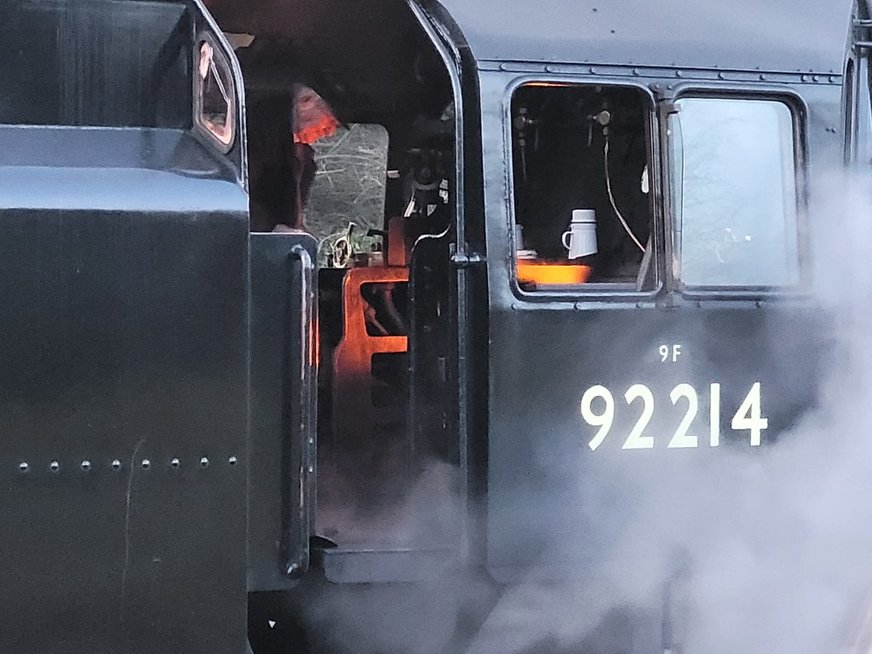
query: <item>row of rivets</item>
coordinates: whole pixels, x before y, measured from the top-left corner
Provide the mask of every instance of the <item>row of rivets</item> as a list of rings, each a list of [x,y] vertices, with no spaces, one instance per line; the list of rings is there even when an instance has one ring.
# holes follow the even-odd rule
[[[49,470],[53,472],[59,472],[61,467],[59,460],[52,460],[49,464]],[[81,470],[86,472],[91,470],[92,462],[86,459],[81,461],[80,466]],[[30,471],[31,467],[29,463],[25,461],[18,464],[18,468],[20,472],[25,473]],[[176,470],[181,467],[181,460],[175,457],[170,460],[170,466]],[[113,470],[119,471],[123,466],[119,459],[114,459],[110,464]],[[141,462],[141,467],[146,470],[150,469],[152,464],[151,459],[144,458]],[[209,467],[210,463],[210,459],[204,456],[199,461],[199,465],[203,468]],[[228,465],[233,466],[237,465],[239,459],[235,456],[231,456],[227,461]]]
[[[737,69],[719,70],[719,66],[714,65],[698,69],[679,69],[674,61],[670,66],[658,67],[633,67],[633,61],[624,64],[608,66],[604,69],[585,64],[584,69],[591,75],[605,74],[611,76],[620,77],[624,76],[665,78],[666,77],[708,79],[712,72],[717,71],[717,78],[724,80],[731,76],[736,82],[749,81],[754,75],[763,82],[770,78],[768,74],[760,71],[760,67],[756,67],[752,70],[741,70]],[[776,72],[775,75],[788,81],[797,77],[803,82],[826,83],[835,84],[840,82],[841,76],[832,69],[828,72],[818,73],[811,71]],[[575,65],[544,65],[544,72],[552,74],[560,74],[583,69],[576,63]],[[518,66],[517,64],[501,63],[498,70],[510,72],[533,72],[529,65]]]

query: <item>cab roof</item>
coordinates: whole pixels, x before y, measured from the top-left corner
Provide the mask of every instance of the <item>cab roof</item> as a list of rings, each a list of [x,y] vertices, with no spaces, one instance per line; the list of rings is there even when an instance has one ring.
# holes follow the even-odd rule
[[[477,60],[644,65],[767,71],[841,73],[849,32],[853,0],[628,0],[442,0],[438,0],[463,33]]]

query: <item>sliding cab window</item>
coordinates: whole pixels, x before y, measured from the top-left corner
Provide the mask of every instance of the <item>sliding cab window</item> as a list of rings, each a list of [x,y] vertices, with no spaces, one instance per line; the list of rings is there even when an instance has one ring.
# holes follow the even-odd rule
[[[673,273],[683,287],[689,289],[723,288],[744,289],[795,287],[800,283],[799,248],[799,195],[796,123],[790,105],[778,100],[705,97],[684,97],[675,102],[675,111],[669,118],[670,177],[673,226]]]
[[[846,125],[846,162],[866,168],[872,163],[872,70],[869,53],[865,50],[860,54],[848,60],[846,68],[845,83],[845,97],[844,101]]]
[[[529,292],[581,291],[641,292],[654,288],[653,237],[649,170],[651,99],[640,89],[631,87],[532,83],[517,88],[511,102],[515,267],[519,288]]]
[[[196,53],[196,71],[194,95],[194,105],[195,125],[223,152],[229,152],[233,145],[235,137],[236,113],[235,92],[231,67],[226,58],[211,39],[207,38],[200,41]]]

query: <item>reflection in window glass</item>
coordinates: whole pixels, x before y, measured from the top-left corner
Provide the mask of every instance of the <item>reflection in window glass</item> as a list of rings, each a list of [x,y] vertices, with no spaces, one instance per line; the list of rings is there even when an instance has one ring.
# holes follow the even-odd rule
[[[783,102],[713,98],[688,98],[677,101],[678,113],[672,116],[670,124],[673,205],[676,219],[676,271],[685,286],[732,286],[761,287],[796,285],[799,279],[796,170],[794,152],[793,120],[790,109]]]
[[[327,265],[327,257],[335,248],[337,241],[344,238],[350,241],[349,246],[354,252],[370,252],[379,241],[378,237],[368,236],[369,229],[382,230],[385,220],[385,188],[389,142],[388,132],[383,126],[375,124],[351,124],[332,135],[316,141],[313,145],[317,169],[311,191],[305,217],[306,229],[322,243],[320,258],[321,265]]]
[[[199,49],[197,98],[198,104],[197,119],[199,124],[226,149],[231,148],[234,138],[234,103],[232,77],[228,65],[209,42],[203,41]]]
[[[872,68],[867,55],[854,60],[849,60],[847,70],[845,86],[848,93],[846,100],[847,116],[849,120],[848,160],[867,166],[872,164]]]

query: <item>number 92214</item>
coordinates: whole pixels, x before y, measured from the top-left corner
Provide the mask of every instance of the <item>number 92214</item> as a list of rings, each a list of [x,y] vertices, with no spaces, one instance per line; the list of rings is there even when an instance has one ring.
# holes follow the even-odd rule
[[[615,398],[612,392],[602,385],[591,386],[583,395],[580,404],[581,417],[587,424],[599,429],[588,443],[589,449],[596,451],[608,437],[614,423],[616,408]],[[634,384],[622,396],[628,406],[640,405],[641,413],[621,446],[624,450],[651,449],[655,448],[655,437],[645,433],[655,413],[655,395],[647,385]],[[673,406],[683,405],[687,410],[667,443],[666,448],[700,448],[701,435],[690,432],[699,410],[699,394],[694,387],[685,382],[674,387],[668,396]],[[754,382],[732,419],[730,427],[734,431],[749,431],[750,446],[761,446],[762,432],[768,428],[768,419],[762,416],[761,382]],[[707,438],[709,447],[719,447],[721,435],[721,383],[711,383],[709,390],[709,431]]]

